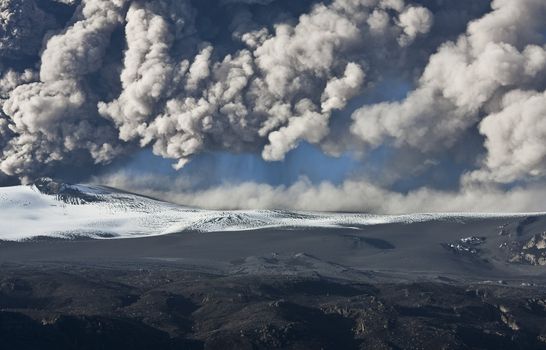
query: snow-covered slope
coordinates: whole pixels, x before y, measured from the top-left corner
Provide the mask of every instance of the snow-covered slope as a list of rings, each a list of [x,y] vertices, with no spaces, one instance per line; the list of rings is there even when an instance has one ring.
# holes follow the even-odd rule
[[[83,237],[98,238],[122,238],[158,235],[187,231],[200,231],[205,232],[253,230],[267,228],[287,228],[291,229],[329,227],[359,228],[365,225],[427,221],[434,220],[454,220],[480,218],[496,215],[482,214],[422,214],[390,216],[359,214],[317,213],[270,210],[224,211],[203,210],[184,207],[105,187],[89,185],[70,185],[57,182],[50,179],[41,179],[31,186],[0,187],[0,240],[22,240],[40,237],[73,238]]]
[[[142,197],[95,186],[76,185],[72,186],[65,185],[61,192],[43,192],[37,185],[0,188],[0,240],[20,240],[40,236],[65,237],[69,238],[83,236],[99,238],[135,236],[169,233],[172,225],[180,225],[193,220],[197,214],[190,210]]]

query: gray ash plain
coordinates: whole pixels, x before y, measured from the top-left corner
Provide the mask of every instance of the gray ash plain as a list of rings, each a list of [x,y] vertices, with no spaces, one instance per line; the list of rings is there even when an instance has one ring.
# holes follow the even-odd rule
[[[397,223],[347,228],[265,229],[237,232],[186,232],[145,238],[96,240],[88,239],[71,240],[40,238],[22,242],[0,242],[0,339],[5,349],[409,349],[546,349],[546,272],[540,263],[546,250],[542,234],[546,228],[546,217],[536,215],[505,218],[475,218],[408,223]]]

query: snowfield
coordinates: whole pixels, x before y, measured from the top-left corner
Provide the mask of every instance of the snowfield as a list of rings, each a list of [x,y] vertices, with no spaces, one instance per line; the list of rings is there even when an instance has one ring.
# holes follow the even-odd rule
[[[97,239],[153,236],[188,231],[211,232],[256,230],[270,228],[297,229],[310,228],[359,228],[363,226],[396,223],[410,223],[439,220],[467,220],[472,218],[521,216],[523,214],[437,214],[381,215],[299,212],[272,210],[218,211],[189,208],[105,187],[90,185],[70,185],[57,183],[47,179],[36,185],[7,187],[0,188],[0,240],[9,241],[19,241],[41,237],[64,238],[93,238]]]

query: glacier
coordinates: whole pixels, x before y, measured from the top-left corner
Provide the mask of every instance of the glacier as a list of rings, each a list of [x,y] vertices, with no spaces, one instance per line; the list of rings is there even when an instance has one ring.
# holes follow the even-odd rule
[[[397,223],[410,223],[443,220],[453,221],[479,219],[487,217],[504,217],[521,216],[526,214],[448,213],[429,213],[405,215],[381,215],[358,213],[325,213],[279,210],[206,210],[178,205],[107,187],[81,184],[75,185],[67,184],[49,179],[40,179],[32,185],[23,185],[0,188],[0,241],[21,241],[38,238],[53,238],[76,239],[80,238],[109,239],[144,237],[186,232],[221,232],[255,230],[275,228],[284,229],[335,228],[358,229],[364,226]]]

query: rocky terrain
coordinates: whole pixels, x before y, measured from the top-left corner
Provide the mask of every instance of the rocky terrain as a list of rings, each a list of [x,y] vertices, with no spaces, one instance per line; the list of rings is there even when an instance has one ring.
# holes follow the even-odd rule
[[[155,265],[122,268],[56,265],[26,266],[3,264],[0,273],[0,337],[4,349],[416,349],[546,349],[546,290],[544,285],[504,285],[498,281],[462,284],[446,279],[440,282],[357,283],[320,277],[236,275],[220,275]]]
[[[515,241],[510,242],[504,246],[511,252],[511,256],[509,260],[512,263],[546,266],[546,232],[540,234],[536,234],[526,241],[521,242]]]

